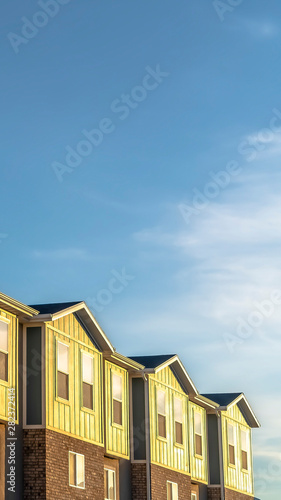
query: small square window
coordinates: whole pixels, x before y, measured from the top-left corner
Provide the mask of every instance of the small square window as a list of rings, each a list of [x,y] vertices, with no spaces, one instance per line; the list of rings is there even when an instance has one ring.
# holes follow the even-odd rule
[[[69,482],[70,486],[76,487],[79,488],[85,488],[85,472],[84,459],[84,455],[78,454],[73,452],[69,452]]]
[[[116,474],[115,470],[105,468],[104,471],[104,496],[105,500],[116,500]]]
[[[168,481],[167,482],[167,500],[178,500],[178,485],[179,484]]]

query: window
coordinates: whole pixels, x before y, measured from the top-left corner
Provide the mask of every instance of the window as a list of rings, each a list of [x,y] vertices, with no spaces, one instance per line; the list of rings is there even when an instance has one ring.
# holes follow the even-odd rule
[[[161,390],[157,390],[157,408],[158,428],[158,436],[164,438],[166,438],[166,396],[165,392]]]
[[[115,470],[108,469],[104,469],[104,496],[105,500],[116,500],[116,475]]]
[[[201,413],[197,412],[194,412],[194,422],[195,442],[195,454],[201,457],[203,456],[202,451],[202,417]]]
[[[167,500],[178,500],[178,485],[179,484],[168,481],[167,482]]]
[[[228,423],[228,459],[229,465],[235,466],[236,461],[235,460],[235,429],[233,425]]]
[[[249,437],[247,432],[243,430],[241,430],[241,444],[242,464],[242,469],[247,470],[248,470],[248,462],[249,442]]]
[[[182,400],[176,397],[174,399],[174,411],[175,431],[175,440],[177,444],[183,444],[183,405]]]
[[[191,500],[197,500],[197,494],[193,492],[191,494]]]
[[[83,407],[93,410],[93,360],[92,356],[88,355],[89,354],[82,353],[82,370],[83,392]]]
[[[8,324],[2,321],[0,321],[0,379],[8,382]]]
[[[85,472],[84,459],[84,455],[78,454],[73,452],[69,452],[69,482],[70,486],[76,487],[79,488],[85,488]]]
[[[69,346],[66,345],[59,342],[57,344],[57,396],[66,400],[69,400]]]
[[[122,401],[123,397],[122,390],[122,377],[114,373],[112,375],[112,385],[113,407],[113,423],[120,425],[122,425]]]

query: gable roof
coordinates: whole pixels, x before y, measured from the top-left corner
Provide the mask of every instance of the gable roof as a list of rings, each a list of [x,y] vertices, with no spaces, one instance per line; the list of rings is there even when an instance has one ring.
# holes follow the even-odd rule
[[[7,311],[20,317],[30,317],[34,316],[38,314],[38,310],[36,310],[32,306],[28,306],[0,292],[0,307],[1,307]]]
[[[244,394],[245,393],[221,393],[203,394],[202,396],[214,401],[220,405],[218,410],[225,411],[229,410],[232,406],[236,404],[250,427],[255,428],[260,427],[260,424],[251,407]]]
[[[168,354],[166,355],[137,356],[129,356],[129,358],[144,366],[146,368],[154,369],[160,366],[167,361],[177,355],[174,354]]]
[[[81,325],[86,332],[93,343],[100,351],[107,352],[115,352],[115,349],[100,326],[90,310],[84,301],[79,302],[71,302],[55,303],[39,304],[36,306],[32,306],[38,308],[40,312],[36,318],[36,321],[53,321],[69,314],[74,314]],[[34,318],[29,321],[35,321],[35,318]]]
[[[193,382],[186,371],[182,363],[179,358],[176,354],[168,354],[164,355],[140,356],[129,356],[129,358],[145,366],[144,373],[156,373],[166,367],[169,366],[173,373],[185,392],[191,396],[198,395],[198,392]]]
[[[76,301],[74,302],[53,303],[44,304],[30,305],[29,307],[36,309],[41,314],[54,314],[63,310],[81,303],[83,301]]]

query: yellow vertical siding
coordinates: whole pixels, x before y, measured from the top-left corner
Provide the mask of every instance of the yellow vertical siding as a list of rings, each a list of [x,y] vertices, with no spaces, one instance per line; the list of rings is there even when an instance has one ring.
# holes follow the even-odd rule
[[[8,325],[8,382],[0,380],[0,418],[7,421],[8,419],[8,389],[15,389],[14,395],[15,399],[11,402],[16,404],[15,406],[11,405],[10,411],[15,411],[16,417],[16,423],[18,423],[18,321],[17,317],[9,313],[4,310],[0,309],[0,319],[3,318],[9,321]]]
[[[188,398],[178,382],[170,368],[166,367],[161,370],[154,375],[149,375],[149,397],[150,419],[151,458],[151,462],[177,470],[181,472],[189,473],[189,462],[188,451],[189,447],[188,438]],[[158,436],[157,409],[157,389],[164,391],[166,396],[166,431],[167,435],[166,439]],[[175,438],[174,413],[174,397],[178,398],[182,401],[183,407],[183,445],[177,444]]]
[[[67,316],[46,324],[46,427],[60,431],[86,440],[98,444],[103,444],[102,392],[102,355],[94,346],[81,326],[73,314]],[[56,388],[56,369],[57,355],[56,348],[58,340],[69,346],[69,401],[65,401],[57,397]],[[83,407],[82,398],[82,371],[81,362],[82,352],[90,354],[93,358],[94,373],[93,382],[93,410],[87,409]]]
[[[189,420],[190,442],[190,456],[191,478],[205,482],[209,481],[208,480],[208,469],[207,446],[206,417],[206,410],[203,408],[193,403],[189,403]],[[202,457],[197,456],[195,452],[195,440],[194,417],[194,412],[200,413],[202,418]]]
[[[128,372],[124,369],[108,361],[105,361],[105,419],[106,451],[111,454],[124,457],[129,459],[129,397],[128,376]],[[113,422],[113,408],[112,385],[112,375],[114,373],[122,378],[122,425],[119,425]]]
[[[236,404],[226,412],[222,412],[222,428],[223,446],[224,466],[225,486],[249,494],[253,494],[253,481],[252,458],[251,430]],[[235,461],[235,466],[229,465],[228,454],[228,441],[227,428],[228,422],[234,426],[236,438]],[[241,430],[247,431],[249,442],[249,451],[248,464],[249,470],[245,472],[242,468],[241,447],[240,434],[241,436]]]

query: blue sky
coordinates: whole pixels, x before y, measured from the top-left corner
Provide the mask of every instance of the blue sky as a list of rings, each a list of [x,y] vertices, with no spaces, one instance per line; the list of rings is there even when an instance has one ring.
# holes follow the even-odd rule
[[[281,487],[280,301],[272,302],[281,286],[280,257],[280,190],[281,120],[280,25],[281,5],[271,0],[228,2],[219,10],[217,3],[209,0],[147,2],[78,2],[63,0],[51,13],[41,16],[43,2],[14,0],[1,5],[1,54],[2,178],[0,189],[3,208],[0,227],[1,291],[27,303],[86,300],[100,323],[118,350],[125,354],[178,353],[201,392],[244,391],[262,424],[262,429],[254,431],[257,495],[264,500],[279,500]],[[94,129],[93,143],[85,143],[85,133]],[[68,151],[77,152],[70,167]]]

